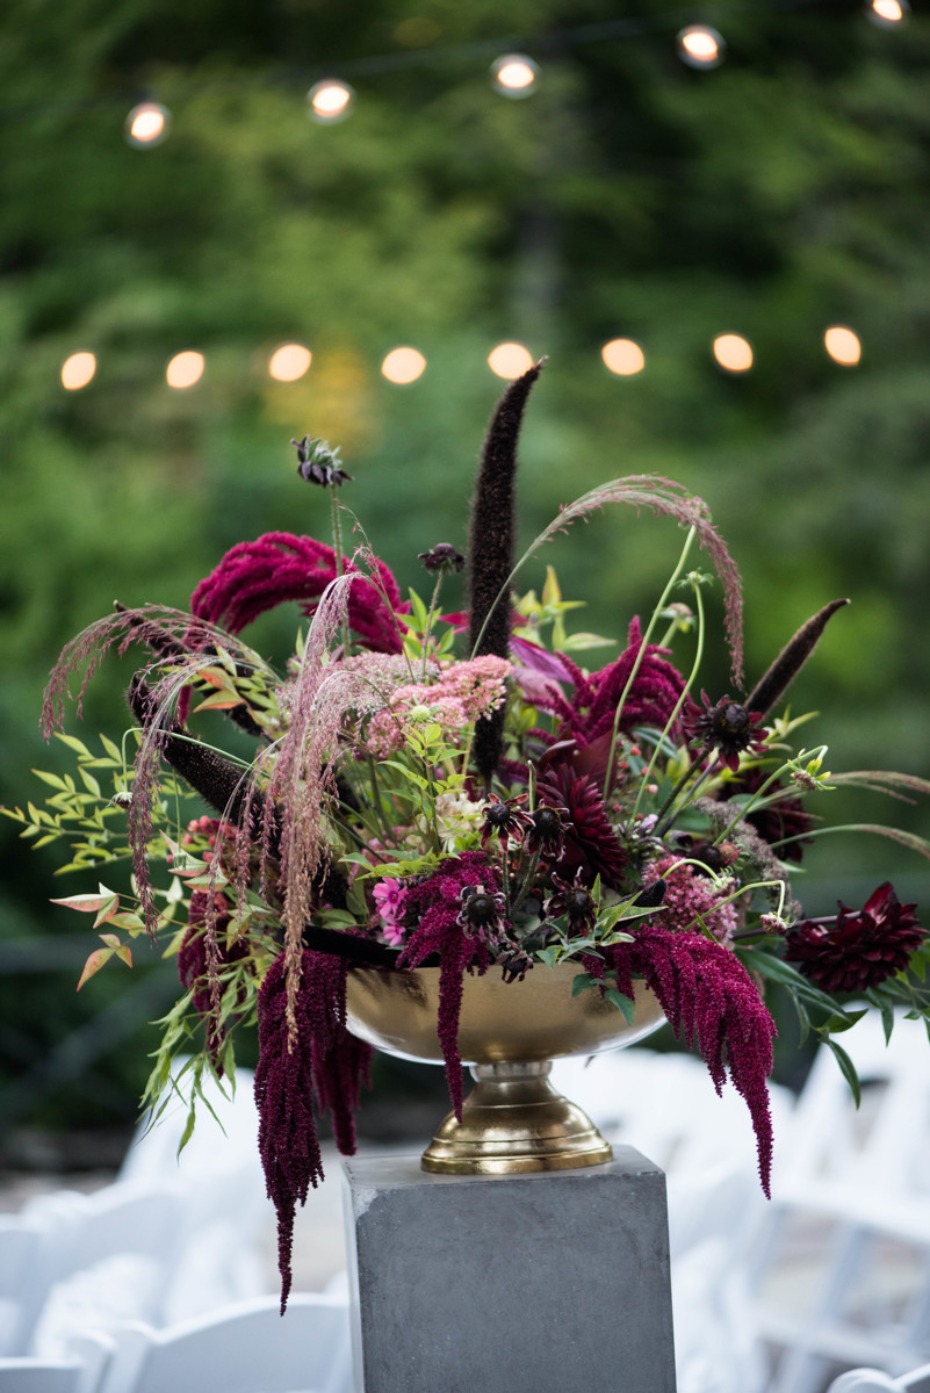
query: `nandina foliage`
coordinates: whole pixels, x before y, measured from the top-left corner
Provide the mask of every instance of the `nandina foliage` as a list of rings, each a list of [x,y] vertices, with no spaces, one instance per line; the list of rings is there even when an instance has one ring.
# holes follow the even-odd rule
[[[344,1154],[353,1154],[356,1144],[354,1117],[363,1083],[369,1083],[371,1048],[346,1030],[346,961],[333,955],[304,950],[296,1004],[296,1038],[289,1039],[287,1016],[287,975],[283,953],[273,962],[262,984],[258,1000],[259,1058],[253,1086],[259,1115],[259,1148],[268,1195],[275,1207],[278,1224],[278,1256],[281,1279],[281,1309],[283,1315],[291,1287],[293,1233],[297,1205],[305,1203],[309,1189],[324,1178],[315,1113],[315,1108],[331,1114],[337,1147]]]
[[[462,1068],[458,1045],[458,1032],[466,971],[484,975],[491,961],[488,945],[478,932],[470,937],[460,921],[462,888],[482,884],[487,891],[500,892],[500,881],[481,852],[468,852],[442,862],[434,874],[408,890],[406,908],[408,919],[418,924],[398,959],[398,968],[415,968],[434,953],[440,953],[438,1036],[443,1055],[450,1098],[457,1119],[461,1120],[463,1101]]]
[[[614,945],[609,951],[610,965],[617,978],[618,989],[632,999],[635,995],[634,978],[642,978],[658,999],[677,1037],[701,1053],[719,1095],[728,1076],[747,1104],[756,1136],[759,1171],[763,1190],[770,1197],[772,1150],[772,1122],[766,1081],[772,1067],[775,1024],[745,968],[730,950],[696,932],[675,932],[649,925],[637,930],[633,942]]]

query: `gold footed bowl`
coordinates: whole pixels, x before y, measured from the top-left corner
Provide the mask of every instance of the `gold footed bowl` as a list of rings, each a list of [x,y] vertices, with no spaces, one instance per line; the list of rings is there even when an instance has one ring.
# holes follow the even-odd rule
[[[665,1019],[656,997],[638,982],[632,1023],[595,988],[572,997],[572,981],[584,969],[572,963],[552,968],[537,966],[521,981],[506,984],[494,968],[483,977],[466,975],[458,1041],[462,1062],[470,1067],[477,1084],[464,1103],[461,1123],[450,1113],[440,1125],[421,1159],[423,1169],[442,1174],[500,1175],[585,1167],[611,1160],[612,1149],[583,1111],[554,1089],[548,1077],[553,1058],[590,1054],[634,1043],[655,1031]],[[391,1055],[422,1062],[443,1063],[437,1033],[440,968],[422,968],[407,972],[352,968],[347,981],[347,1026],[353,1034]]]

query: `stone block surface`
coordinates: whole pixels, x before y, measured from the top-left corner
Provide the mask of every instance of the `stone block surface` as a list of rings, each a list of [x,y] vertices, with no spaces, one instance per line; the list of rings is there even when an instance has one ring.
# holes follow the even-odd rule
[[[445,1177],[422,1172],[418,1157],[355,1159],[345,1161],[347,1241],[353,1312],[357,1393],[675,1393],[675,1382],[665,1178],[662,1171],[630,1147],[617,1147],[614,1162],[586,1169],[507,1177]]]

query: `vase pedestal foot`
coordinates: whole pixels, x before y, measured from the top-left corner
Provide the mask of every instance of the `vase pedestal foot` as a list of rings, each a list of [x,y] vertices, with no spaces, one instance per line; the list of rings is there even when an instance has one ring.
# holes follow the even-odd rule
[[[603,1164],[612,1160],[612,1149],[582,1110],[560,1094],[549,1081],[550,1061],[480,1064],[471,1069],[476,1085],[464,1104],[461,1123],[451,1114],[444,1119],[422,1157],[422,1169],[437,1174],[505,1175],[580,1168]]]

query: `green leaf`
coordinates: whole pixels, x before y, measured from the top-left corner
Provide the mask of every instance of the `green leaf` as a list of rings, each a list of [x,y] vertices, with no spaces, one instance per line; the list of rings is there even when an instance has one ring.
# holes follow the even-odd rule
[[[55,789],[67,791],[67,786],[62,778],[50,772],[32,768],[31,773],[36,777]]]
[[[69,748],[80,756],[90,759],[93,756],[84,743],[75,737],[61,732],[56,732],[55,737]]]
[[[572,997],[576,997],[585,991],[599,985],[598,980],[588,973],[579,973],[573,978],[572,985]]]
[[[196,1121],[196,1111],[194,1102],[192,1100],[188,1113],[184,1129],[180,1139],[177,1151],[178,1159],[194,1133]]]
[[[91,953],[86,961],[75,990],[80,991],[84,984],[106,964],[114,954],[114,950],[110,948],[100,948]]]
[[[121,752],[118,746],[110,738],[105,735],[101,734],[99,738],[103,747],[108,755],[122,766],[123,761]]]
[[[114,900],[113,892],[105,891],[98,894],[80,894],[60,899],[51,899],[51,903],[60,905],[87,913],[96,913]]]
[[[607,987],[604,994],[606,998],[622,1012],[628,1024],[632,1024],[636,1004],[628,997],[613,987]]]
[[[824,1043],[829,1046],[836,1058],[842,1074],[849,1086],[858,1110],[861,1102],[861,1091],[857,1072],[851,1059],[844,1049],[827,1034],[824,1038]]]

